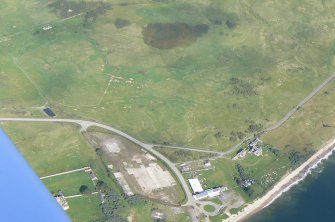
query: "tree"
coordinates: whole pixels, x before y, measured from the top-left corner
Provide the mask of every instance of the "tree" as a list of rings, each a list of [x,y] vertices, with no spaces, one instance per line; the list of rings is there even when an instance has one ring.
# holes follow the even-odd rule
[[[91,192],[88,186],[84,185],[81,185],[79,189],[79,192],[82,194],[86,195],[91,194]]]
[[[130,196],[126,198],[127,201],[129,205],[133,207],[136,206],[145,205],[147,202],[148,201],[144,198],[138,195],[132,195],[134,196]]]
[[[96,150],[95,148],[95,151],[98,156],[102,156],[103,154],[103,150],[101,148],[97,148]]]
[[[98,181],[96,185],[96,189],[104,193],[108,193],[110,190],[110,189],[107,184],[103,181]]]

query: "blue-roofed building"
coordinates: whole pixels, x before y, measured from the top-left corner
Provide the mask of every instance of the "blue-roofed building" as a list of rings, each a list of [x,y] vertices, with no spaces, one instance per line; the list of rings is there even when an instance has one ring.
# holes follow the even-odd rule
[[[1,177],[0,186],[0,206],[1,212],[0,217],[0,221],[26,222],[30,221],[37,222],[66,222],[71,221],[65,212],[41,181],[39,178],[19,152],[3,130],[0,129],[0,173]]]

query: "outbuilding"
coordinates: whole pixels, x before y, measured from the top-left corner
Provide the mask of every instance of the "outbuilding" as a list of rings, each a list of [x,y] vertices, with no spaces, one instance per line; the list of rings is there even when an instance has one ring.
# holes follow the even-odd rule
[[[192,178],[194,179],[188,179],[189,182],[193,191],[193,193],[198,193],[203,192],[203,189],[201,185],[199,180],[196,178]]]

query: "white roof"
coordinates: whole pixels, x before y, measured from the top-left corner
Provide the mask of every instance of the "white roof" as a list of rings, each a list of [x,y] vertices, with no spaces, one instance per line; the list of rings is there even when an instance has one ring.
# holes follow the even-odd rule
[[[192,196],[197,200],[198,200],[208,197],[208,193],[207,192],[203,192],[195,195]]]
[[[196,179],[189,179],[189,182],[194,193],[202,192],[203,190],[203,189],[198,179],[194,178]]]

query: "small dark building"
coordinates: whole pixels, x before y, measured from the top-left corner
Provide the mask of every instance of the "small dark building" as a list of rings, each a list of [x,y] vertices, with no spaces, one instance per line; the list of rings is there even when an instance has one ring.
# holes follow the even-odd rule
[[[57,115],[48,107],[42,110],[50,117],[54,117]]]

